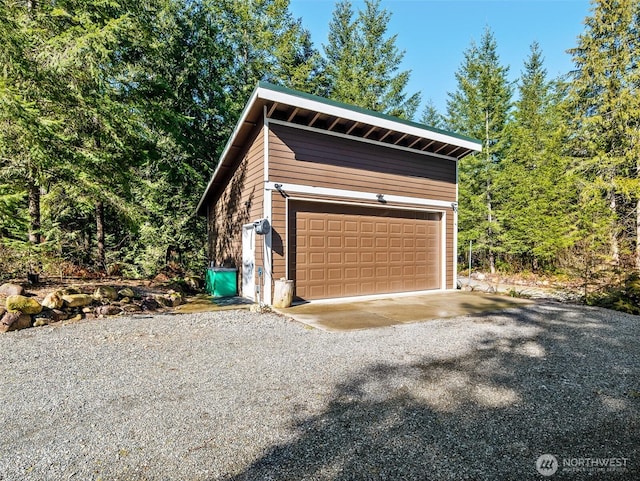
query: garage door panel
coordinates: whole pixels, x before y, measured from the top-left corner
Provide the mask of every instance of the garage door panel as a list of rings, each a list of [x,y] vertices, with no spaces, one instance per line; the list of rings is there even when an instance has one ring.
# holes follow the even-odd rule
[[[387,211],[379,209],[349,207],[345,213],[335,206],[319,204],[297,210],[294,202],[292,216],[295,228],[294,244],[291,248],[290,267],[295,265],[296,295],[306,299],[314,299],[440,288],[440,215],[417,212]]]

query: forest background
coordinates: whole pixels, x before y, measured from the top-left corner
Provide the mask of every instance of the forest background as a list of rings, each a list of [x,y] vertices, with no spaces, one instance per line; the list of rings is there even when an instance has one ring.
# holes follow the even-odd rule
[[[315,47],[308,30],[290,12],[288,0],[6,0],[0,4],[0,278],[23,276],[30,272],[61,276],[106,274],[149,278],[163,271],[201,274],[206,266],[205,220],[195,215],[195,208],[247,98],[259,79],[481,139],[484,151],[460,161],[459,252],[462,267],[472,241],[474,267],[490,272],[533,273],[581,280],[584,286],[636,282],[640,263],[640,3],[633,0],[594,0],[582,33],[569,51],[575,68],[558,78],[548,78],[541,49],[534,41],[516,83],[509,81],[509,67],[501,64],[493,31],[488,26],[479,41],[470,44],[456,73],[456,90],[449,93],[446,112],[440,112],[429,102],[420,113],[421,93],[406,91],[411,72],[400,69],[404,53],[396,45],[396,35],[387,31],[391,13],[376,0],[367,0],[360,10],[347,1],[335,3],[326,46]]]

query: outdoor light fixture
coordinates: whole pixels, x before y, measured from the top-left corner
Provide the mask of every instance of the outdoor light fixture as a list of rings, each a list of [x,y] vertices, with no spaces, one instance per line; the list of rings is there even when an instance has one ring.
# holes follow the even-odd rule
[[[384,198],[384,195],[382,194],[376,194],[377,200],[382,203],[384,203],[386,202]]]
[[[275,186],[274,187],[283,197],[287,198],[288,196],[288,195],[283,189],[283,188],[282,184],[277,183],[273,185]]]

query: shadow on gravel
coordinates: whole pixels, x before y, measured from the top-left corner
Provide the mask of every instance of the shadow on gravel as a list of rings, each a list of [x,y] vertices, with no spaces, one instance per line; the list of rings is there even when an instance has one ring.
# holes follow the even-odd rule
[[[244,471],[228,480],[466,480],[589,479],[640,480],[640,371],[638,325],[640,319],[616,315],[616,323],[606,321],[611,317],[607,312],[587,309],[569,310],[548,305],[541,309],[526,308],[489,316],[469,316],[469,323],[484,323],[488,317],[495,326],[495,336],[488,336],[464,357],[399,365],[392,361],[372,367],[338,385],[326,411],[316,417],[300,415],[293,427],[298,436],[293,442],[274,446]],[[551,477],[542,477],[535,468],[536,459],[547,452],[558,458],[558,471]],[[592,467],[587,459],[614,458],[615,470]]]

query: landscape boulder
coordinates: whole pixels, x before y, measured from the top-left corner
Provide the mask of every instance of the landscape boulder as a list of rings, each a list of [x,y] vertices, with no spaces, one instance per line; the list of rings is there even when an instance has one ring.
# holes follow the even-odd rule
[[[145,311],[154,310],[159,309],[160,305],[157,300],[152,297],[147,297],[142,300],[141,304],[141,308]]]
[[[20,285],[12,283],[5,283],[0,286],[0,295],[6,296],[17,295],[24,295],[25,292],[24,288]]]
[[[118,293],[115,288],[108,286],[99,286],[95,291],[93,295],[94,298],[99,300],[102,299],[106,299],[114,301],[118,299]]]
[[[120,307],[113,305],[104,305],[96,308],[94,312],[96,316],[111,316],[119,314],[122,312]]]
[[[20,295],[9,295],[6,300],[6,307],[8,311],[16,312],[20,312],[24,314],[39,314],[42,310],[42,306],[36,299]]]
[[[118,291],[118,295],[122,298],[134,298],[135,296],[133,289],[126,287]]]
[[[191,290],[196,291],[197,291],[203,288],[204,283],[202,278],[198,276],[188,276],[184,278],[185,283]]]
[[[62,297],[61,292],[55,291],[46,295],[42,302],[43,306],[49,309],[59,309],[63,307],[64,303]]]
[[[66,287],[59,291],[61,295],[68,295],[79,294],[81,293],[78,288],[72,287]]]
[[[67,295],[63,295],[62,298],[66,307],[84,307],[89,305],[95,300],[91,295],[83,294],[69,294]]]
[[[20,312],[6,312],[0,321],[0,332],[5,332],[23,329],[31,326],[31,316]]]
[[[168,299],[169,301],[169,307],[176,307],[184,303],[185,301],[183,296],[180,292],[170,291],[164,297]]]

